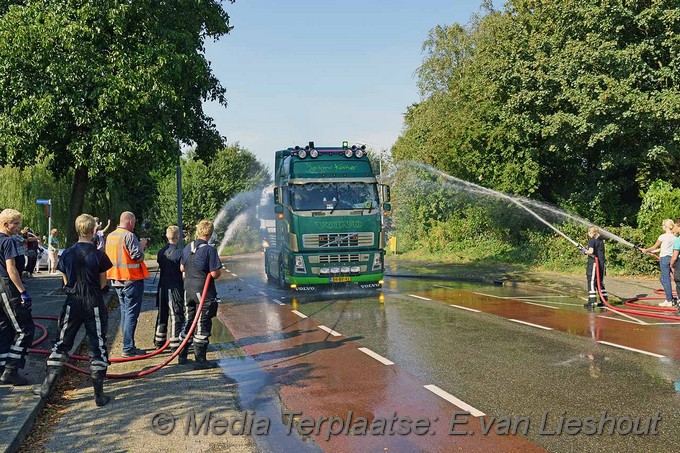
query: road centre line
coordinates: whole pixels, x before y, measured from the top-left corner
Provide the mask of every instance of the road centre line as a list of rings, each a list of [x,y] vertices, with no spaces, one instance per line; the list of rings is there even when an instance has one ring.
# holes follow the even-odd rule
[[[560,309],[557,307],[555,307],[547,305],[537,303],[533,302],[526,301],[522,301],[523,303],[538,306],[553,309]]]
[[[448,304],[452,307],[458,308],[463,310],[472,311],[470,312],[480,313],[481,311],[479,310],[466,307],[458,305],[450,304]]]
[[[408,294],[409,296],[420,299],[428,301],[431,301],[432,299],[416,295],[412,294]]]
[[[622,316],[630,319],[642,325],[648,325],[648,323],[638,319],[634,317],[610,308],[606,306],[604,308],[607,310],[611,311]]]
[[[622,319],[609,316],[599,315],[596,317],[604,319],[617,321],[630,323],[633,324],[639,325],[639,323],[626,319]]]
[[[319,325],[318,328],[327,332],[333,336],[341,336],[343,335],[323,325]]]
[[[562,295],[543,295],[541,296],[519,296],[515,297],[511,296],[506,296],[503,298],[514,299],[512,298],[521,299],[531,299],[540,298],[538,299],[547,298],[565,298],[570,296]]]
[[[569,306],[575,306],[582,307],[582,304],[578,303],[555,302],[551,301],[543,300],[542,302],[546,304],[560,305]],[[530,303],[520,298],[518,299],[516,299],[516,300],[528,303]]]
[[[391,361],[383,357],[369,349],[364,347],[361,347],[357,349],[366,354],[380,362],[384,364],[385,365],[394,365],[394,362]]]
[[[236,274],[232,272],[231,271],[231,275],[235,277],[237,277],[237,274]]]
[[[424,385],[425,388],[449,402],[464,410],[468,412],[472,415],[476,417],[482,417],[486,415],[486,414],[470,405],[457,398],[445,391],[435,385],[430,384],[428,385]]]
[[[536,324],[530,323],[528,322],[515,319],[508,319],[509,321],[522,324],[529,326],[538,328],[546,330],[554,330],[551,328],[547,327]]]
[[[484,293],[477,292],[473,292],[473,294],[494,298],[501,299],[505,299],[506,297],[501,296],[497,296]]]
[[[264,291],[259,291],[258,294],[265,296],[267,296],[267,293],[263,292]]]
[[[285,303],[283,303],[275,299],[273,299],[273,302],[277,303],[279,305],[285,305]]]
[[[296,310],[292,310],[292,314],[293,313],[297,315],[302,318],[308,318],[307,316],[300,312]]]
[[[664,357],[666,356],[655,353],[638,349],[625,346],[605,341],[602,341],[598,340],[597,343],[608,345],[614,347],[623,349],[648,355],[659,358],[666,358]]]

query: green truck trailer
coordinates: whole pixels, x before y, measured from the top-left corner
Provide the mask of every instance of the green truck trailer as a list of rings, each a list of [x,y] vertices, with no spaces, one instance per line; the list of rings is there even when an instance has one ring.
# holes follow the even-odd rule
[[[388,185],[379,184],[363,146],[348,146],[346,142],[340,147],[315,147],[311,141],[308,146],[290,148],[276,152],[274,185],[272,193],[274,212],[273,218],[261,220],[265,261],[265,271],[268,281],[278,283],[279,287],[300,290],[312,290],[322,286],[336,284],[354,284],[364,288],[381,288],[384,274],[385,235],[383,220],[390,210]]]

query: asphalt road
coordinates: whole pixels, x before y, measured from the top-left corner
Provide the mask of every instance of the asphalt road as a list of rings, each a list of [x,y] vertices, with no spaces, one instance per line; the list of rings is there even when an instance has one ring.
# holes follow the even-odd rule
[[[389,278],[382,292],[350,293],[340,291],[293,293],[283,291],[265,283],[260,256],[232,258],[227,264],[228,272],[217,284],[224,303],[219,313],[242,347],[278,387],[283,405],[292,407],[318,404],[330,414],[344,403],[338,400],[339,374],[321,372],[339,360],[356,388],[357,409],[374,414],[390,403],[407,408],[397,386],[385,385],[384,390],[395,388],[394,393],[382,394],[379,405],[361,393],[376,390],[366,384],[374,378],[354,350],[361,346],[392,362],[400,377],[429,390],[443,389],[445,397],[455,396],[457,403],[451,404],[439,396],[434,397],[450,405],[449,413],[460,408],[475,409],[486,415],[470,440],[481,445],[491,437],[502,443],[513,426],[531,445],[553,451],[680,451],[680,398],[674,388],[680,377],[680,325],[667,325],[600,310],[591,314],[581,308],[582,300],[537,287],[512,288],[410,278]],[[427,450],[447,451],[459,448],[460,437],[439,432],[418,438],[392,439],[392,451]],[[328,443],[315,438],[323,449],[344,450],[370,444]],[[277,372],[283,361],[296,361],[297,374]],[[308,341],[303,337],[312,331],[328,332],[322,341]],[[333,348],[334,357],[321,357]],[[489,436],[478,431],[490,427]],[[597,433],[587,434],[591,425]],[[247,335],[256,329],[261,335]],[[295,336],[295,347],[288,342]],[[286,345],[277,351],[275,344]],[[647,434],[633,434],[636,429]]]

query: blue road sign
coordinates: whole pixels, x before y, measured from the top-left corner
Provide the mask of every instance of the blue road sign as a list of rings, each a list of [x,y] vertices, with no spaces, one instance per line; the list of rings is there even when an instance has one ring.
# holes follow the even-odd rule
[[[37,199],[36,202],[36,204],[43,205],[51,205],[51,200],[47,199]]]

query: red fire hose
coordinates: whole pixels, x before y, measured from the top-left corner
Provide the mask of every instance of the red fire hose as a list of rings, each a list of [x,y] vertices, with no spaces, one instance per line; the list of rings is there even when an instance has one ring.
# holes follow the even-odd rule
[[[193,333],[198,322],[205,300],[207,294],[208,286],[212,277],[208,272],[204,286],[200,301],[196,311],[196,315],[184,339],[178,348],[165,360],[161,363],[151,368],[143,370],[122,374],[107,374],[106,377],[112,379],[130,379],[143,377],[159,370],[172,361],[181,351],[186,345]],[[162,347],[148,354],[127,358],[112,358],[108,361],[115,363],[126,362],[151,358],[163,352],[169,345],[169,340]],[[33,346],[37,345],[47,337],[47,329],[36,322],[36,327],[42,329],[43,333],[41,337],[33,342]],[[83,374],[89,375],[90,371],[75,366],[69,363],[64,364],[68,368]],[[29,349],[29,353],[35,353],[45,355],[49,355],[50,351],[39,349]],[[89,357],[74,355],[69,355],[68,358],[76,360],[90,360]],[[46,319],[57,320],[57,317],[49,316],[35,316],[36,319]]]
[[[669,315],[648,311],[644,311],[625,309],[612,306],[603,296],[601,286],[602,287],[599,270],[599,260],[594,256],[596,265],[597,288],[601,299],[606,306],[611,309],[623,313],[669,320],[678,321],[680,320],[680,316],[676,315]],[[626,301],[626,305],[642,308],[649,310],[664,311],[675,311],[676,309],[671,307],[667,308],[661,307],[652,307],[639,304],[634,304],[635,301],[640,300],[648,300],[652,298],[631,298]]]

